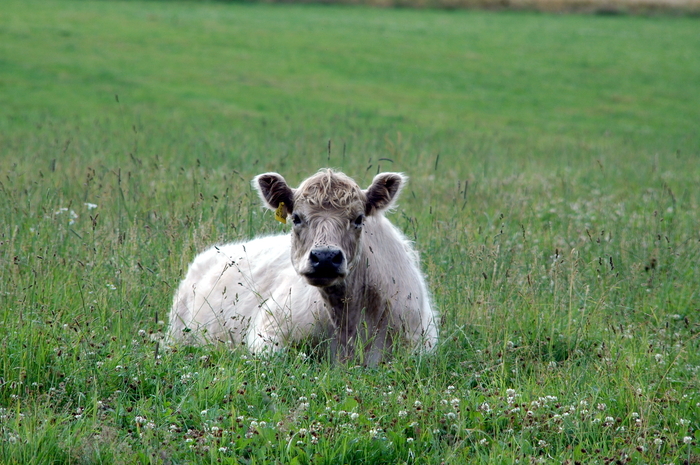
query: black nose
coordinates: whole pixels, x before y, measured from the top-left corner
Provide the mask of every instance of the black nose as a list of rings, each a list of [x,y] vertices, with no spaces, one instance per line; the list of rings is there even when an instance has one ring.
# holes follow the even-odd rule
[[[312,272],[316,275],[327,276],[336,276],[340,274],[341,267],[344,263],[344,257],[343,252],[339,249],[326,247],[324,248],[316,248],[311,250],[309,259],[314,271]]]

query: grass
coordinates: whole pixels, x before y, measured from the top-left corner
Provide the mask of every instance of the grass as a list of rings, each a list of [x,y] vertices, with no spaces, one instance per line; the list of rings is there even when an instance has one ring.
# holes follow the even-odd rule
[[[699,463],[699,204],[700,39],[695,18],[554,16],[528,13],[438,12],[334,7],[161,2],[4,1],[0,24],[0,463],[614,463]],[[405,171],[412,179],[391,219],[415,241],[442,320],[441,344],[434,355],[401,354],[376,369],[338,365],[311,348],[292,350],[267,360],[218,347],[166,349],[153,340],[163,329],[174,289],[194,255],[208,245],[285,229],[262,210],[248,180],[261,171],[278,170],[292,183],[327,165],[340,168],[366,185],[378,170]]]

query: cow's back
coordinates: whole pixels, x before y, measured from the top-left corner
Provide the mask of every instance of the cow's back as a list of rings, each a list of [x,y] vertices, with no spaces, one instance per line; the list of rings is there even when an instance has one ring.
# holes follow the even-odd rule
[[[278,235],[258,238],[247,242],[235,243],[212,247],[198,255],[192,263],[176,294],[170,316],[169,341],[176,342],[199,343],[220,341],[246,345],[255,352],[272,349],[293,339],[302,339],[326,331],[328,317],[317,289],[306,284],[293,268],[289,258],[290,250],[290,235]]]

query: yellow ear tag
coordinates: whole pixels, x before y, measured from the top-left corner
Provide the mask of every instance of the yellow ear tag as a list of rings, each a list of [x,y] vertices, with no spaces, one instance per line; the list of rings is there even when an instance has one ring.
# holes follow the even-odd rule
[[[284,224],[286,224],[286,220],[287,212],[284,202],[280,202],[279,205],[275,211],[275,219],[280,222]]]

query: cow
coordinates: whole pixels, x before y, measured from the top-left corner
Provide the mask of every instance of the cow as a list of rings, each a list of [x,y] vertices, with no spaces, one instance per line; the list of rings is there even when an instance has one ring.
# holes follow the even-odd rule
[[[275,211],[275,217],[282,222],[292,221],[291,233],[261,237],[248,241],[212,247],[196,257],[176,293],[170,315],[167,342],[197,344],[220,341],[245,346],[255,354],[272,353],[307,341],[315,345],[326,340],[334,357],[345,360],[357,355],[367,365],[376,365],[399,343],[419,351],[433,351],[438,341],[438,317],[419,266],[418,256],[411,243],[384,215],[394,204],[407,179],[403,174],[387,172],[378,174],[367,189],[362,190],[354,180],[342,173],[331,169],[322,169],[295,188],[290,187],[281,175],[272,172],[257,175],[251,182],[266,207]]]

